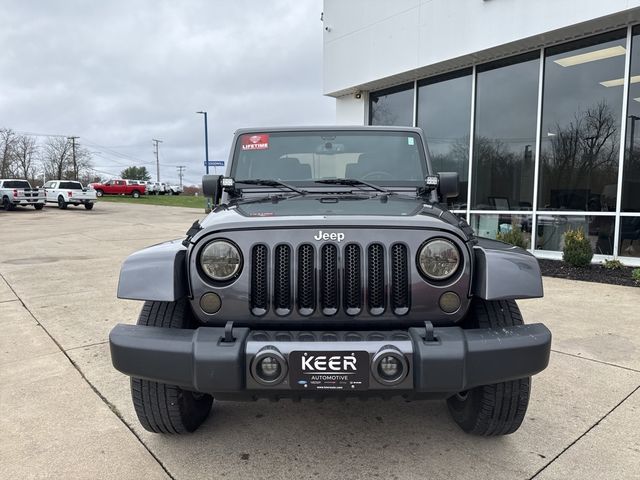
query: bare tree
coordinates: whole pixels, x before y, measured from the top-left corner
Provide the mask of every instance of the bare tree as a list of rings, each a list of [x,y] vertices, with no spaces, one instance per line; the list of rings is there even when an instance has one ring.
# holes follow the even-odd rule
[[[63,179],[69,171],[71,156],[71,145],[66,138],[60,137],[51,137],[44,143],[43,156],[42,158],[47,178],[59,179]]]
[[[90,151],[88,149],[81,146],[76,143],[75,150],[75,155],[72,155],[66,176],[69,179],[78,180],[82,177],[86,176],[88,170],[90,170],[92,166],[92,159]]]
[[[5,178],[13,176],[14,164],[14,148],[16,139],[15,134],[11,129],[4,128],[0,128],[0,178]]]
[[[37,147],[35,138],[23,135],[16,136],[13,152],[14,156],[17,176],[24,179],[33,180],[36,175],[35,159]]]
[[[540,191],[544,194],[543,205],[549,204],[552,200],[550,196],[553,191],[568,194],[573,191],[575,208],[585,208],[582,203],[595,201],[594,196],[603,195],[605,190],[617,183],[618,154],[619,148],[618,139],[619,135],[618,122],[609,105],[602,101],[583,111],[576,113],[572,121],[563,127],[557,124],[548,144],[541,153],[542,178],[546,187]],[[592,209],[603,208],[594,203]],[[585,192],[582,197],[577,192]],[[589,199],[583,196],[589,194]]]

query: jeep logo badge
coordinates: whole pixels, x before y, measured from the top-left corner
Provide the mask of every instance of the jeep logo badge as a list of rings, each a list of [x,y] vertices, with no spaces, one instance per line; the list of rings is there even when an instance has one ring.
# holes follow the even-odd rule
[[[343,241],[345,237],[345,234],[340,232],[324,232],[320,229],[318,232],[313,238],[318,241],[322,240],[327,241],[327,240],[331,240],[339,242]]]

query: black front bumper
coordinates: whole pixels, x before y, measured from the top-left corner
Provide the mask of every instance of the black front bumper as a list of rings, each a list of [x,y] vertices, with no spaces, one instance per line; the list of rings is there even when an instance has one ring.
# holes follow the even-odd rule
[[[365,350],[372,355],[383,346],[391,345],[401,351],[408,361],[409,371],[407,378],[401,384],[390,386],[381,385],[372,377],[366,393],[387,394],[453,394],[473,387],[526,377],[540,372],[548,365],[552,334],[543,324],[534,324],[494,329],[464,330],[458,327],[434,328],[433,339],[427,340],[427,329],[417,327],[402,331],[384,332],[258,332],[243,328],[233,328],[233,342],[226,342],[224,328],[206,327],[187,330],[119,324],[110,332],[110,346],[113,365],[119,371],[131,376],[179,386],[189,390],[213,394],[221,398],[225,396],[284,396],[298,394],[286,379],[277,386],[263,386],[254,381],[249,371],[249,366],[254,355],[267,345],[275,347],[288,359],[288,353],[294,350],[317,351],[340,351]]]

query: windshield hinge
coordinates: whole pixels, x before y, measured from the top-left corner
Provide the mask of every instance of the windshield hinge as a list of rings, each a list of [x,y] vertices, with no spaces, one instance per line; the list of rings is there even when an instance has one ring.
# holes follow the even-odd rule
[[[186,247],[188,247],[190,241],[193,236],[199,232],[202,228],[202,227],[199,222],[199,220],[196,220],[189,229],[186,233],[186,237],[184,241],[181,243]]]

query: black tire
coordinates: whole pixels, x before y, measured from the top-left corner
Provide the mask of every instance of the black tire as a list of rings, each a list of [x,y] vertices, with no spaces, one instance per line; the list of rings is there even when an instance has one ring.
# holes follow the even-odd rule
[[[521,425],[527,410],[531,386],[531,376],[521,379],[477,387],[450,397],[447,401],[449,410],[454,420],[465,432],[477,435],[488,436],[494,436],[510,434],[516,431]],[[470,312],[468,328],[498,328],[524,324],[517,304],[513,300],[499,301],[486,301],[475,297],[472,303]]]
[[[10,211],[15,210],[16,206],[11,202],[10,202],[8,197],[3,197],[3,207],[5,211]]]
[[[140,192],[138,190],[134,190],[132,193],[132,197],[135,198],[139,198],[140,196]]]
[[[96,196],[98,197],[102,197],[104,194],[103,190],[99,189],[97,189],[96,192]]]
[[[36,210],[42,210],[44,208],[44,204],[34,204],[35,211]]]
[[[94,206],[94,204],[92,203],[84,203],[84,208],[87,210],[92,210]]]
[[[147,430],[154,433],[179,434],[195,431],[207,418],[211,410],[213,399],[211,395],[197,393],[185,390],[180,387],[131,377],[131,391],[134,407],[139,420],[143,427]],[[185,300],[180,300],[176,302],[145,302],[139,317],[137,324],[142,325],[170,328],[193,328],[195,323],[189,306]]]
[[[64,199],[61,194],[57,200],[59,210],[60,209],[67,209],[68,204],[64,201]]]

